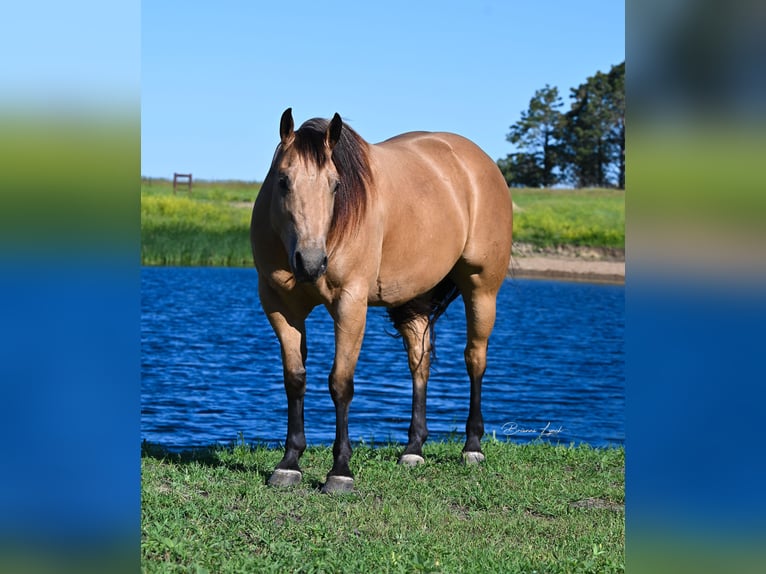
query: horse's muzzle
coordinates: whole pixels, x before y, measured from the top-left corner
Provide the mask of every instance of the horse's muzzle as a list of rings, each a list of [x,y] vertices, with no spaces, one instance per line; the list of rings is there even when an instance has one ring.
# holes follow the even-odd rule
[[[307,248],[305,249],[296,249],[293,254],[292,263],[293,272],[296,278],[300,282],[315,282],[327,271],[328,259],[324,248]]]

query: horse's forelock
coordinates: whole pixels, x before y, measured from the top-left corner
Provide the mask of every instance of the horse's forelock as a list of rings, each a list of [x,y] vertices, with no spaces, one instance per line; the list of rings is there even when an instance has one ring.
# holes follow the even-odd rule
[[[328,241],[333,242],[356,230],[363,219],[371,180],[371,171],[368,154],[368,144],[344,122],[339,139],[332,150],[331,157],[340,179],[340,184],[336,194],[335,206]],[[310,161],[319,167],[324,166],[328,159],[325,141],[329,121],[320,117],[305,121],[295,133],[295,138],[291,145],[304,161]]]
[[[319,118],[315,118],[305,122],[295,134],[295,139],[291,145],[300,157],[305,161],[310,161],[320,167],[324,166],[327,160],[327,156],[325,148],[325,135],[328,124],[326,120]]]

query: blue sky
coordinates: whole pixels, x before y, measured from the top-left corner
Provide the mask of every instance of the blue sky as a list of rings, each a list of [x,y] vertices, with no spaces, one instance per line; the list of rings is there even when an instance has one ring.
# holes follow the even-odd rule
[[[140,80],[140,24],[141,4],[132,0],[105,1],[101,0],[26,0],[22,2],[4,2],[0,22],[0,112],[24,110],[38,115],[76,110],[80,113],[95,114],[105,111],[131,114],[137,105]]]
[[[597,72],[625,60],[624,3],[616,0],[544,1],[392,1],[380,2],[143,2],[141,9],[141,75],[142,175],[169,178],[175,172],[192,172],[195,178],[263,180],[278,140],[279,117],[285,108],[292,107],[296,125],[315,116],[330,117],[337,111],[368,141],[374,143],[403,132],[414,130],[453,131],[474,140],[495,160],[513,151],[505,137],[509,126],[517,120],[536,90],[548,84],[558,87],[567,105],[569,90]]]

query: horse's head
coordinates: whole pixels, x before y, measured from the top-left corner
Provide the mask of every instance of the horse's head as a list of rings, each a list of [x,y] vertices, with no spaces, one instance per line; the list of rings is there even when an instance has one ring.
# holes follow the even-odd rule
[[[326,272],[328,262],[327,240],[333,217],[335,198],[339,185],[339,175],[332,159],[332,151],[340,138],[343,124],[337,112],[330,122],[314,120],[307,122],[295,133],[291,109],[287,108],[281,117],[280,128],[281,145],[269,174],[269,191],[272,195],[271,208],[271,223],[276,232],[280,235],[288,256],[291,269],[298,281],[316,281]]]

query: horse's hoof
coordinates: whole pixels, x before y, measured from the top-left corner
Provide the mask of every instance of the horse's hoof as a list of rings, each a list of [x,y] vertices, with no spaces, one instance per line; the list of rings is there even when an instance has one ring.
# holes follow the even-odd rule
[[[415,454],[403,454],[398,461],[400,465],[405,465],[411,467],[416,466],[425,462],[423,457],[419,455]]]
[[[333,475],[327,477],[326,483],[322,486],[321,492],[326,494],[337,493],[347,493],[353,491],[354,482],[353,478],[344,476]]]
[[[484,461],[485,457],[483,453],[476,451],[471,451],[467,452],[463,452],[463,460],[466,465],[474,464],[478,464]]]
[[[268,481],[268,485],[273,486],[285,487],[294,486],[300,483],[302,478],[302,474],[300,471],[287,469],[275,469]]]

